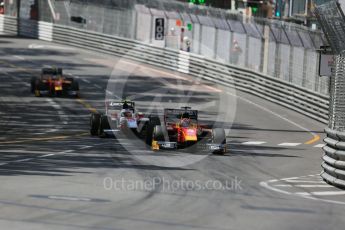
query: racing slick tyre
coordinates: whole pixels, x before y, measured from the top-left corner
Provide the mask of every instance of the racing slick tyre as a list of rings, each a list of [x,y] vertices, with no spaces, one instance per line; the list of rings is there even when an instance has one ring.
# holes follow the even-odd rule
[[[63,86],[65,94],[72,96],[72,95],[77,98],[79,97],[79,82],[76,80],[70,77],[66,78],[67,79],[65,80],[70,82],[70,84],[63,84]],[[73,94],[68,93],[72,91],[73,92],[77,92],[75,95]]]
[[[145,143],[146,141],[146,146],[149,148],[151,148],[153,136],[153,132],[154,126],[152,124],[148,123],[147,125],[146,134]]]
[[[146,130],[146,139],[145,137],[146,145],[147,147],[151,148],[152,144],[153,134],[154,129],[156,125],[161,125],[159,117],[150,117],[149,120],[150,118],[149,123],[148,121],[145,128]]]
[[[35,93],[36,84],[37,80],[37,77],[32,77],[31,80],[31,93]]]
[[[165,128],[166,127],[164,127],[160,125],[156,125],[154,128],[153,133],[153,140],[158,141],[165,141],[165,136],[167,136],[167,132]]]
[[[98,132],[100,125],[100,119],[101,115],[97,113],[93,113],[92,115],[91,113],[90,122],[90,133],[92,136],[96,136],[98,133]]]
[[[214,128],[212,131],[212,143],[221,145],[225,145],[226,143],[226,139],[225,130],[222,128]],[[213,153],[220,153],[225,154],[226,152],[226,148],[223,149],[218,151],[214,151]]]
[[[75,96],[77,99],[79,96],[79,82],[77,80],[73,80],[72,83],[71,88],[73,91],[77,91],[77,94]]]
[[[100,117],[99,133],[99,136],[102,137],[106,137],[107,135],[104,130],[106,129],[110,129],[110,126],[107,115],[102,114]]]
[[[36,97],[38,97],[42,96],[41,93],[41,91],[49,91],[49,87],[44,83],[40,81],[36,81],[35,88],[34,92]]]
[[[74,91],[79,91],[79,82],[75,80],[72,80],[71,86],[71,90]]]
[[[162,141],[162,142],[166,141],[165,138],[166,137],[168,137],[168,135],[167,131],[164,126],[160,125],[156,125],[153,130],[151,145],[151,150],[159,150],[159,146],[157,142]]]

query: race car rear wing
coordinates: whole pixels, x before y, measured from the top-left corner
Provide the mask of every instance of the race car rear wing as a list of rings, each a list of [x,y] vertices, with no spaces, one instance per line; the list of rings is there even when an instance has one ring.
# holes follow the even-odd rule
[[[133,111],[134,113],[135,102],[129,101],[106,101],[105,103],[106,111],[111,110],[117,110],[128,109]]]
[[[188,107],[189,108],[185,107],[186,108],[178,109],[164,109],[164,116],[165,120],[169,122],[169,121],[173,121],[173,122],[182,118],[182,116],[186,113],[188,113],[190,119],[193,120],[198,120],[198,110],[192,110]]]
[[[62,75],[63,73],[63,72],[62,68],[43,68],[42,71],[42,75]]]

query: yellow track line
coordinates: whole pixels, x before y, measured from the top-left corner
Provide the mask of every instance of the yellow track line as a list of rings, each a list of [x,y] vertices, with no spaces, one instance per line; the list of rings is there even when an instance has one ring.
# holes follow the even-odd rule
[[[0,60],[0,63],[4,64],[16,69],[21,70],[28,73],[33,74],[37,74],[34,70],[26,68],[25,68],[18,66],[15,65],[3,60]]]
[[[90,134],[88,133],[84,133],[80,134],[67,136],[58,136],[52,137],[36,138],[32,138],[23,140],[11,141],[6,141],[0,142],[0,144],[9,144],[24,143],[29,142],[44,141],[55,140],[59,140],[66,139],[72,137],[85,136]]]
[[[303,144],[309,145],[314,143],[320,140],[320,136],[316,134],[315,136],[314,134],[314,137]]]
[[[78,98],[77,101],[81,104],[91,112],[93,113],[97,113],[97,109],[94,108],[89,104],[82,99]]]

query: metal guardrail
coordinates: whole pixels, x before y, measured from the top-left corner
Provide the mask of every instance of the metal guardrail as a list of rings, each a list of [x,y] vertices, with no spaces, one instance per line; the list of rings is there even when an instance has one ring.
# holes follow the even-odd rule
[[[326,127],[325,132],[327,133],[327,137],[323,141],[327,144],[323,149],[325,153],[322,159],[324,161],[322,164],[323,171],[320,176],[329,183],[339,187],[345,188],[345,132],[340,132],[327,128]]]
[[[23,36],[35,38],[42,40],[48,41],[52,41],[53,28],[53,24],[51,23],[43,22],[39,22],[31,20],[19,20],[18,33],[18,35]]]
[[[189,74],[197,77],[201,77],[205,80],[213,82],[229,87],[233,87],[268,100],[291,109],[324,123],[328,123],[328,96],[323,95],[282,80],[275,78],[247,69],[209,59],[202,56],[166,48],[160,48],[145,44],[137,41],[89,31],[65,26],[47,23],[40,27],[41,22],[27,21],[19,23],[20,27],[25,26],[25,28],[20,28],[20,35],[40,38],[39,34],[44,34],[44,37],[52,38],[52,41],[85,49],[87,49],[127,58],[135,61]]]
[[[17,29],[18,27],[17,22],[17,18],[15,17],[0,15],[0,33],[1,31],[1,30],[7,34],[12,35],[17,35]]]

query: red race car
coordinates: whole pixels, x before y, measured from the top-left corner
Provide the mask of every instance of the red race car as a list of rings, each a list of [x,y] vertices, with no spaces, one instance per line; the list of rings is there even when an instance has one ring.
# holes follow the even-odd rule
[[[77,97],[79,93],[79,85],[78,81],[71,77],[66,77],[64,76],[61,68],[43,68],[40,78],[34,77],[31,80],[31,92],[35,94],[37,97],[45,95],[48,96],[61,96],[63,95],[68,96],[72,96]]]
[[[164,109],[164,122],[160,122],[159,117],[150,117],[150,120],[148,124],[146,142],[150,146],[152,150],[168,149],[189,148],[195,150],[207,150],[216,153],[226,153],[227,150],[225,130],[222,128],[210,128],[206,125],[200,125],[198,119],[198,110],[193,110],[189,107],[183,107],[180,109]]]

